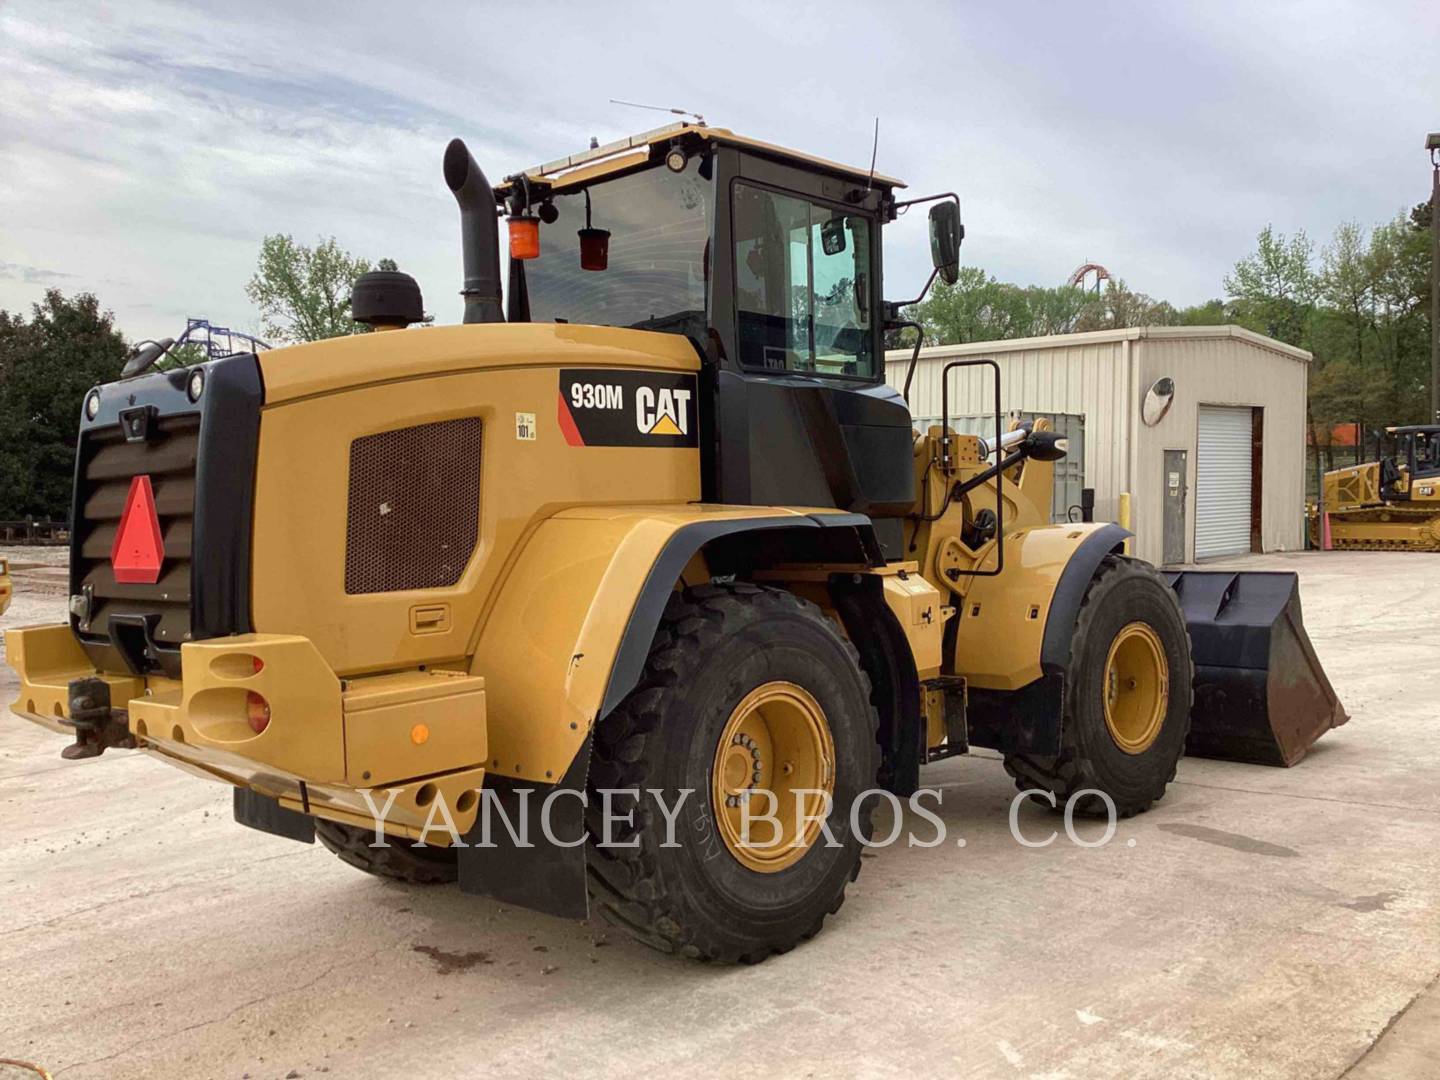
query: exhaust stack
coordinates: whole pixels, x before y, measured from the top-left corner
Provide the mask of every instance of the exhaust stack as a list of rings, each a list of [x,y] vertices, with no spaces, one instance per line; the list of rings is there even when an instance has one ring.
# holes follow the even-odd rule
[[[499,244],[496,200],[489,182],[461,139],[455,138],[447,146],[443,164],[445,180],[460,207],[461,215],[464,286],[460,294],[465,298],[463,323],[503,322],[499,260]]]

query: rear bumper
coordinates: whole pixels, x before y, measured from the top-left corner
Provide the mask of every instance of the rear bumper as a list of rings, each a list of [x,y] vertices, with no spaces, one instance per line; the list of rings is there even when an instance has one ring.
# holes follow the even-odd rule
[[[275,798],[288,809],[366,828],[375,828],[375,808],[385,808],[385,831],[398,836],[418,837],[429,820],[444,826],[447,815],[462,835],[473,825],[487,752],[484,679],[463,672],[420,670],[341,681],[308,639],[292,635],[248,634],[183,644],[179,680],[98,673],[66,624],[7,631],[7,657],[21,678],[20,693],[11,708],[18,716],[69,736],[70,683],[96,677],[108,684],[114,717],[127,725],[138,746],[188,770]],[[259,694],[269,707],[270,723],[257,735],[247,721],[247,694]],[[428,842],[445,843],[449,836],[442,827],[429,833]]]

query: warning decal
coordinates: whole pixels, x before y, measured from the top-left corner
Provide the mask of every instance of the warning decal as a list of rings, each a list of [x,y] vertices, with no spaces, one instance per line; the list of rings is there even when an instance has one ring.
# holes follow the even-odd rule
[[[692,374],[608,369],[562,369],[559,374],[558,422],[565,439],[571,446],[692,447],[698,446],[696,376]]]

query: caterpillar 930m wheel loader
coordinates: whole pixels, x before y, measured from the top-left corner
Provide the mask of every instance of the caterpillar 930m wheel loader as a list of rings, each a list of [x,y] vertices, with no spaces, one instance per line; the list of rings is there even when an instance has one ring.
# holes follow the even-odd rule
[[[1324,473],[1321,503],[1308,506],[1310,536],[1313,547],[1324,546],[1327,521],[1330,546],[1338,549],[1440,551],[1440,425],[1412,425],[1386,428],[1392,451],[1375,461]]]
[[[234,785],[236,819],[260,830],[322,843],[365,871],[413,881],[442,881],[552,912],[581,916],[593,907],[646,942],[697,957],[756,960],[814,934],[857,874],[876,789],[914,792],[922,763],[979,746],[998,748],[1023,790],[1132,815],[1162,796],[1185,746],[1197,686],[1211,752],[1286,757],[1343,717],[1304,640],[1290,575],[1183,575],[1172,583],[1121,551],[1127,534],[1114,524],[1049,524],[1052,463],[1066,447],[1047,425],[1000,431],[981,439],[938,426],[916,435],[904,399],[884,382],[882,336],[901,316],[882,294],[882,229],[910,206],[927,202],[936,273],[954,277],[962,232],[955,197],[901,201],[898,182],[700,125],[676,125],[525,171],[493,190],[461,141],[446,149],[443,176],[462,208],[465,324],[403,330],[422,316],[419,290],[405,274],[369,275],[356,286],[354,316],[383,331],[147,373],[139,355],[126,379],[93,389],[82,407],[68,623],[10,632],[21,716],[74,737],[68,758],[129,746]],[[510,273],[502,311],[497,218],[509,217]],[[1212,632],[1193,656],[1186,618]]]

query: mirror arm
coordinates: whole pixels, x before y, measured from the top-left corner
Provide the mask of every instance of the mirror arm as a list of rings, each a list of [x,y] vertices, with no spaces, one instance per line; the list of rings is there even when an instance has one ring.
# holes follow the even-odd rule
[[[921,294],[912,300],[896,302],[886,301],[887,311],[892,314],[894,319],[898,319],[901,309],[921,303],[927,295],[939,271],[937,266],[932,272],[922,289]],[[901,323],[897,325],[907,325]]]
[[[953,200],[959,210],[959,195],[951,191],[937,194],[908,200],[894,202],[892,209],[897,212],[901,211],[911,206],[947,199]]]
[[[891,210],[898,212],[911,206],[948,199],[954,201],[958,215],[960,204],[958,194],[951,192],[938,194],[894,203]],[[900,309],[921,303],[925,298],[939,273],[939,267],[935,267],[918,296],[912,300],[900,302],[887,302],[886,307],[896,318]],[[897,323],[897,325],[915,325],[913,324]],[[961,234],[963,239],[963,225]]]

